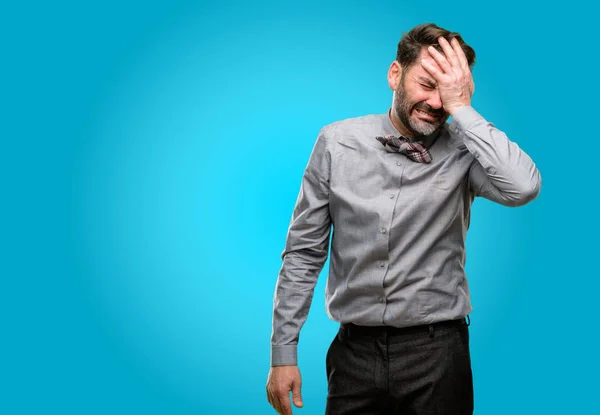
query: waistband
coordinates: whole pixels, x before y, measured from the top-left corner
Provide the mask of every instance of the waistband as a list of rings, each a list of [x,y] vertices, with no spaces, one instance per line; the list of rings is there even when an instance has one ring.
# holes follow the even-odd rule
[[[428,324],[404,327],[384,326],[362,326],[351,323],[341,323],[340,328],[349,336],[364,336],[377,337],[384,334],[388,335],[399,335],[424,333],[431,334],[435,330],[443,328],[449,328],[469,325],[470,321],[468,317],[455,320],[450,320]]]

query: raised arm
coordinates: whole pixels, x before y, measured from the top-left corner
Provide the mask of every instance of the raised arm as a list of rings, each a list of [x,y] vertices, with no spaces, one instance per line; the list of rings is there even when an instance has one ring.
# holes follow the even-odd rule
[[[434,78],[444,110],[454,117],[450,125],[450,132],[459,136],[469,151],[476,159],[469,172],[471,187],[476,194],[507,206],[520,206],[534,199],[539,193],[541,186],[541,176],[531,158],[524,152],[501,131],[488,122],[471,107],[471,99],[474,89],[472,75],[464,53],[455,37],[450,43],[442,37],[439,41],[443,54],[432,46],[428,47],[430,57],[422,59],[421,65]]]
[[[456,134],[460,136],[468,150],[476,158],[469,172],[470,185],[475,194],[506,206],[514,207],[523,205],[536,198],[540,191],[541,185],[541,176],[532,159],[515,143],[509,140],[506,134],[487,121],[471,107],[464,107],[456,112],[450,125],[451,134]]]

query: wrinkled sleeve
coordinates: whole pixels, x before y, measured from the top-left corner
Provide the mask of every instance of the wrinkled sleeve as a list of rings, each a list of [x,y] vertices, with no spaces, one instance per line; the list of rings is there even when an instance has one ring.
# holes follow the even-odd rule
[[[285,248],[282,254],[283,263],[279,273],[274,293],[271,344],[271,366],[297,365],[297,347],[300,331],[307,318],[317,280],[327,258],[331,225],[329,210],[329,185],[331,158],[328,150],[327,135],[324,128],[319,134],[303,176],[299,193],[293,212],[287,235]]]
[[[487,121],[469,105],[456,111],[450,124],[450,133],[458,135],[475,159],[469,171],[469,181],[474,194],[504,205],[514,207],[523,205],[535,199],[540,191],[542,182],[540,173],[531,158],[515,143],[509,140],[506,134]]]

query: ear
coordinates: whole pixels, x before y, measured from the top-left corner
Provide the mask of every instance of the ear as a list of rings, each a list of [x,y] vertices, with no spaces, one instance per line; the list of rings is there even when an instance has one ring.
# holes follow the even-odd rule
[[[402,73],[402,68],[398,61],[393,61],[388,70],[388,84],[391,90],[396,91],[400,84],[401,77]]]

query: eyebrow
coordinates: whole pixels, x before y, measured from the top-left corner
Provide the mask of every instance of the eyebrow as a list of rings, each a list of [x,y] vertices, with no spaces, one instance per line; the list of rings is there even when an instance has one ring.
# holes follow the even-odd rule
[[[428,78],[427,78],[420,76],[416,79],[420,82],[422,82],[426,84],[431,87],[435,87],[436,86],[436,82]]]

